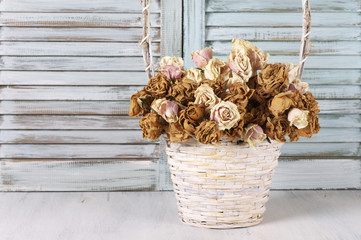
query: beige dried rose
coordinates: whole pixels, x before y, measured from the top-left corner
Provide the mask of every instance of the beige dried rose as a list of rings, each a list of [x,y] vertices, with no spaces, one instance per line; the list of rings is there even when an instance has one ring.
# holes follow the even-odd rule
[[[255,124],[250,124],[246,127],[244,135],[244,141],[248,143],[249,147],[254,147],[265,140],[267,136],[259,125]]]
[[[317,115],[313,112],[309,112],[307,119],[308,125],[304,128],[300,129],[296,129],[295,131],[298,136],[307,137],[307,138],[311,138],[313,134],[315,134],[319,132],[321,128],[319,124],[319,119]]]
[[[224,130],[229,129],[235,126],[235,124],[239,121],[241,117],[238,111],[237,105],[229,101],[225,102],[226,101],[221,101],[221,102],[217,104],[211,109],[210,118],[212,120],[216,122],[219,130]]]
[[[297,90],[302,94],[306,93],[309,88],[309,84],[305,82],[303,82],[298,78],[297,78],[289,85],[288,90],[292,91],[296,91]]]
[[[246,82],[251,78],[253,73],[252,68],[249,57],[248,58],[246,51],[243,49],[235,48],[233,49],[232,49],[228,56],[227,61],[231,70],[236,74],[245,82]]]
[[[220,103],[220,100],[215,94],[212,88],[207,84],[201,84],[203,85],[199,86],[195,92],[195,99],[194,103],[199,105],[203,104],[205,107],[205,109],[208,113],[219,101]]]
[[[169,123],[177,122],[178,120],[178,114],[179,108],[178,104],[164,98],[162,99],[158,99],[152,102],[151,108],[161,116]]]
[[[258,94],[266,98],[274,96],[288,88],[288,70],[286,69],[286,65],[282,63],[276,63],[274,64],[267,64],[258,75],[257,80],[257,87],[256,92],[257,90]]]
[[[162,130],[162,125],[160,121],[159,116],[157,113],[152,112],[142,117],[142,118],[139,123],[139,126],[142,128],[143,132],[143,138],[147,138],[153,141],[160,137]]]
[[[294,95],[292,91],[288,91],[286,92],[280,93],[275,96],[269,103],[269,109],[271,113],[275,116],[279,116],[277,115],[282,114],[287,110],[291,108],[291,107],[295,105],[294,100]]]
[[[218,129],[217,124],[215,121],[205,120],[196,128],[195,135],[196,139],[200,142],[204,144],[216,143],[220,143],[221,133]]]
[[[293,108],[288,114],[288,121],[290,122],[290,126],[294,125],[297,129],[301,129],[304,128],[308,125],[308,121],[307,120],[309,111],[305,110],[302,110],[297,108]]]
[[[286,67],[286,68],[288,72],[288,79],[289,83],[293,83],[298,77],[299,66],[292,63],[287,62],[285,63]]]
[[[228,79],[231,72],[231,71],[225,62],[221,60],[216,58],[212,58],[208,63],[205,68],[204,71],[205,78],[211,80],[216,80],[220,78],[220,79],[225,80],[223,79]]]
[[[181,77],[184,72],[183,65],[184,67],[184,62],[182,58],[178,57],[173,57],[165,56],[167,57],[163,57],[160,62],[160,66],[157,70],[163,74],[167,79],[177,79],[181,78]]]
[[[201,71],[201,70],[194,68],[189,68],[186,72],[184,77],[182,78],[185,79],[189,79],[193,81],[198,84],[204,80],[204,76]]]

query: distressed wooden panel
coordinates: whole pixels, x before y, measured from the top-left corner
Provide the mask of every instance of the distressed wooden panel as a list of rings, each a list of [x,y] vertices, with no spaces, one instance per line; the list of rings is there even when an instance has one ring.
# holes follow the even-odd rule
[[[322,159],[318,160],[312,159],[302,159],[300,160],[286,160],[280,161],[278,166],[276,168],[276,172],[273,178],[272,189],[332,189],[355,188],[360,189],[361,185],[360,181],[361,177],[361,160],[343,159]]]
[[[146,72],[90,72],[62,72],[40,71],[0,71],[0,85],[55,85],[59,86],[66,85],[74,85],[79,86],[84,85],[88,86],[92,85],[99,86],[112,86],[135,85],[146,85],[148,80],[145,73]]]
[[[109,86],[110,87],[102,86],[88,86],[86,87],[80,86],[9,86],[0,87],[0,99],[3,100],[129,100],[132,94],[142,89],[144,86],[123,86],[119,87]],[[335,86],[311,85],[310,91],[319,99],[359,99],[361,94],[361,86]]]
[[[300,27],[276,27],[228,27],[226,32],[223,27],[206,27],[206,40],[211,41],[224,40],[229,41],[235,38],[239,38],[249,40],[301,40],[301,32]],[[361,28],[357,27],[320,27],[312,26],[311,41],[330,41],[347,40],[351,41],[356,40],[361,40]]]
[[[0,191],[108,191],[131,190],[155,190],[157,178],[157,163],[151,159],[138,161],[125,159],[110,160],[104,159],[56,161],[56,159],[51,159],[34,161],[10,160],[5,159],[0,161]]]
[[[302,7],[301,2],[297,0],[288,0],[287,2],[281,1],[265,0],[261,1],[247,0],[242,0],[242,4],[237,0],[208,0],[207,5],[206,12],[232,12],[236,11],[243,12],[247,11],[256,12],[286,12],[302,12]],[[311,7],[313,12],[323,11],[327,12],[332,11],[339,12],[346,11],[353,12],[357,12],[360,8],[360,4],[359,0],[319,0],[311,2]]]
[[[302,13],[287,13],[263,12],[249,13],[245,12],[239,13],[228,12],[222,13],[216,13],[208,13],[206,16],[206,26],[217,26],[232,27],[239,26],[246,27],[262,27],[266,26],[273,27],[302,27]],[[347,27],[354,26],[361,26],[361,16],[357,12],[353,13],[334,12],[320,13],[312,13],[312,26],[319,27],[338,27],[343,26]]]
[[[55,26],[78,27],[100,27],[104,28],[109,27],[141,27],[142,23],[141,14],[107,13],[30,13],[24,13],[2,12],[0,16],[0,26],[43,26]],[[160,27],[160,14],[155,13],[151,14],[151,18],[152,26],[156,27]]]
[[[143,145],[127,144],[129,145],[119,144],[2,144],[0,148],[0,158],[59,158],[64,159],[71,158],[69,159],[78,158],[100,158],[98,159],[107,158],[150,158],[155,159],[159,156],[158,145],[153,144]]]
[[[0,45],[0,55],[9,56],[80,56],[142,56],[141,48],[139,46],[138,42],[130,43],[111,43],[75,42],[46,42],[39,44],[39,42],[2,42]],[[153,48],[154,56],[160,56],[160,43],[153,43]]]
[[[28,114],[32,115],[35,114],[56,114],[67,115],[71,114],[88,115],[93,115],[97,114],[104,115],[124,115],[128,114],[129,108],[129,101],[0,101],[0,114]],[[361,113],[361,104],[360,100],[318,100],[322,115],[323,114],[357,114]]]
[[[0,64],[0,70],[57,70],[55,71],[64,70],[68,70],[99,71],[144,71],[144,66],[143,68],[144,63],[141,57],[24,57],[2,56]],[[155,59],[156,63],[158,60],[156,57]]]
[[[327,115],[323,115],[321,111],[321,114],[319,114],[319,118],[320,124],[323,127],[332,127],[351,128],[360,128],[361,126],[361,115],[354,114],[350,115],[339,114]]]
[[[321,69],[305,69],[303,74],[302,79],[310,84],[330,84],[335,85],[339,84],[356,85],[360,85],[361,83],[361,71],[357,70],[349,69],[345,71],[341,71],[337,69],[329,69],[325,70]]]
[[[161,33],[162,31],[161,38],[161,56],[173,56],[182,57],[182,51],[183,31],[182,33],[183,25],[182,18],[183,4],[183,0],[162,0],[162,11],[161,18],[162,24]],[[151,25],[154,26],[154,24]]]
[[[119,0],[104,0],[100,1],[78,0],[75,1],[71,0],[54,1],[52,0],[35,0],[31,1],[25,0],[3,0],[0,4],[0,11],[11,12],[111,12],[120,12],[124,13],[135,12],[137,13],[141,11],[141,7],[138,1],[126,1],[126,4],[122,4]],[[160,0],[155,0],[151,2],[151,8],[152,12],[160,12]]]
[[[5,87],[5,86],[0,88],[0,99],[5,100],[130,100],[131,95],[143,88],[142,86],[135,86],[137,87],[130,86],[114,87],[94,86],[90,87],[74,86],[65,87],[61,86],[17,86]]]
[[[151,141],[143,139],[141,130],[117,130],[113,129],[111,130],[33,130],[2,130],[0,133],[0,143],[83,143],[112,143],[127,143],[131,144],[142,143],[151,143]],[[299,142],[327,143],[328,142],[361,142],[361,130],[358,128],[327,128],[323,127],[318,135],[314,135],[311,139],[304,138],[300,138]]]
[[[79,28],[57,27],[43,27],[45,28],[37,27],[0,27],[0,40],[5,41],[36,41],[40,42],[57,41],[57,42],[62,41],[73,41],[91,41],[98,42],[121,41],[123,42],[132,41],[132,42],[140,40],[142,35],[142,28],[100,28],[102,27],[94,28]],[[152,42],[160,42],[160,28],[156,28],[152,27]]]
[[[82,115],[84,116],[70,115],[0,115],[0,128],[4,130],[5,129],[87,129],[91,130],[98,129],[139,129],[139,122],[140,118],[132,118],[128,116],[104,116],[96,115],[90,116]],[[350,117],[344,116],[344,120],[355,124],[359,123],[355,117]],[[326,119],[327,122],[330,122],[329,125],[334,121]]]
[[[335,56],[331,57],[326,55],[327,56],[320,56],[310,55],[307,60],[305,64],[305,68],[322,69],[330,69],[328,68],[335,69],[361,69],[361,55],[355,56],[345,56],[339,57]],[[289,62],[298,63],[298,55],[273,55],[270,59],[270,63],[281,62]],[[225,56],[214,56],[221,59],[225,61],[228,58],[224,55]]]
[[[359,142],[351,143],[319,143],[317,144],[309,142],[310,143],[300,142],[295,143],[286,143],[282,148],[282,156],[288,156],[297,157],[297,156],[306,158],[311,156],[314,157],[329,157],[333,156],[338,157],[340,156],[357,157],[361,154],[360,150],[361,145]]]
[[[361,46],[360,42],[356,41],[312,41],[311,55],[361,55]],[[252,43],[256,45],[264,51],[268,52],[272,55],[281,55],[290,54],[296,55],[299,53],[300,43],[299,41],[253,41]],[[232,45],[232,41],[214,41],[212,42],[206,42],[206,45],[214,49],[214,55],[221,55],[230,51]]]

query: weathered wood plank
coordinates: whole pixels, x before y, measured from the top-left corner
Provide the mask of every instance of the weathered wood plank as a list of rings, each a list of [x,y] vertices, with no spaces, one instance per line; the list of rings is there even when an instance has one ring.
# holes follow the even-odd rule
[[[360,42],[356,41],[312,41],[311,54],[314,55],[361,55],[361,46]],[[252,43],[256,45],[264,51],[268,52],[272,55],[282,55],[289,54],[294,55],[299,53],[300,43],[299,41],[253,41]],[[231,41],[213,41],[211,42],[206,42],[206,45],[214,49],[214,55],[223,55],[229,52],[232,45]]]
[[[290,159],[288,160],[281,160],[276,168],[276,172],[273,179],[272,189],[333,189],[356,188],[361,188],[361,184],[359,180],[361,179],[361,160],[341,159],[322,159],[318,160],[314,159],[311,160],[305,159],[296,160]]]
[[[317,144],[313,143],[298,142],[294,143],[286,143],[282,148],[282,156],[287,157],[287,156],[298,157],[327,157],[336,156],[334,157],[343,156],[356,157],[360,156],[361,152],[361,143],[357,142],[353,143],[319,143]]]
[[[90,129],[135,129],[139,129],[139,122],[140,118],[132,118],[128,116],[105,116],[97,115],[89,116],[63,115],[0,115],[0,128],[4,130],[5,129],[52,129]],[[361,123],[354,117],[347,117],[347,114],[342,120],[355,124],[359,123],[361,128]],[[327,119],[328,122],[333,122],[339,123],[333,119],[329,120]]]
[[[129,13],[137,13],[141,12],[141,5],[136,1],[130,1],[120,2],[117,0],[105,0],[99,1],[79,0],[75,1],[69,0],[62,0],[61,2],[50,0],[35,0],[31,1],[25,0],[4,0],[0,2],[0,11],[11,12],[108,12],[112,13],[116,12]],[[152,12],[160,12],[160,0],[155,0],[151,2],[151,8]]]
[[[234,38],[239,38],[249,40],[301,40],[301,32],[299,27],[231,27],[227,27],[227,31],[224,30],[224,27],[206,27],[206,41],[214,41],[223,40],[230,41]],[[311,41],[332,41],[347,40],[352,41],[357,40],[361,40],[361,28],[357,27],[320,27],[312,26]]]
[[[278,11],[283,12],[302,12],[302,7],[301,2],[297,0],[290,0],[286,3],[281,1],[267,0],[261,1],[243,0],[241,5],[238,0],[224,0],[220,1],[216,0],[207,0],[207,5],[206,12],[233,12],[237,11],[242,12],[248,11],[255,12],[274,12]],[[317,1],[313,1],[311,6],[313,12],[324,11],[328,12],[331,11],[340,12],[344,11],[351,12],[357,12],[360,8],[360,2],[357,0],[333,0],[329,1],[323,0],[319,0]]]
[[[335,56],[318,56],[310,55],[307,60],[305,64],[305,69],[309,68],[330,69],[328,68],[335,69],[361,69],[361,55],[355,56],[341,56],[343,57]],[[298,55],[272,55],[270,59],[270,63],[281,62],[289,62],[298,63]],[[224,55],[222,56],[214,56],[221,59],[225,61],[228,58]]]
[[[111,86],[134,85],[146,85],[148,80],[144,71],[142,72],[67,72],[35,71],[0,71],[0,85],[51,85],[64,86],[68,85],[73,86],[73,85],[78,86],[86,85],[87,86]]]
[[[143,139],[141,130],[117,130],[113,129],[109,130],[92,130],[86,129],[88,130],[0,130],[0,143],[44,143],[48,144],[53,143],[66,143],[64,144],[72,143],[81,144],[94,143],[109,144],[121,143],[134,144],[151,143],[151,141]],[[321,131],[310,139],[304,138],[300,138],[299,142],[314,143],[332,143],[339,142],[343,143],[348,142],[352,143],[357,142],[361,142],[361,132],[360,128],[322,128]]]
[[[142,57],[25,57],[3,56],[0,62],[0,70],[58,70],[56,71],[65,70],[70,70],[95,71],[144,71],[144,65]],[[155,59],[156,63],[158,60],[156,57]]]
[[[83,115],[78,116],[74,115],[2,115],[0,118],[0,128],[4,130],[9,129],[40,129],[38,130],[47,129],[53,129],[74,130],[87,129],[91,130],[98,129],[139,129],[139,122],[140,118],[131,118],[128,116],[103,116],[95,115],[91,116]],[[324,115],[319,115],[320,125],[324,128],[361,128],[361,116],[356,114],[352,115]]]
[[[305,69],[303,74],[302,79],[310,84],[330,84],[335,85],[339,84],[341,85],[345,84],[352,85],[360,85],[361,83],[361,71],[359,70],[351,70],[341,71],[338,69],[329,69],[325,70],[319,69]]]
[[[54,41],[63,41],[67,42],[70,41],[74,42],[79,41],[93,41],[97,42],[110,41],[120,41],[124,42],[129,41],[140,41],[142,34],[142,28],[94,28],[79,28],[57,27],[43,27],[45,28],[37,27],[0,27],[0,40],[5,41],[39,41],[43,42]],[[152,27],[152,42],[160,42],[160,28],[156,27]]]
[[[126,159],[110,160],[103,159],[67,161],[55,161],[51,159],[38,161],[8,160],[0,160],[0,191],[103,191],[136,190],[155,190],[157,177],[157,163],[151,159],[138,161],[130,161]]]
[[[279,13],[271,12],[261,13],[257,12],[253,13],[248,12],[236,13],[231,13],[227,12],[225,13],[210,13],[206,14],[206,26],[241,27],[262,27],[266,26],[273,27],[301,27],[302,23],[302,13]],[[329,12],[327,13],[312,13],[312,26],[323,27],[338,27],[343,26],[347,27],[354,26],[361,26],[361,16],[356,12],[352,13],[334,12]]]
[[[137,87],[129,86],[116,87],[96,86],[89,87],[77,86],[64,87],[62,86],[11,86],[5,87],[0,87],[0,99],[3,100],[129,100],[132,95],[143,88],[142,86],[135,86]]]
[[[0,158],[59,158],[63,159],[84,158],[148,158],[156,159],[159,155],[158,149],[158,145],[153,144],[141,145],[137,144],[135,145],[127,144],[129,145],[119,144],[2,144],[0,147]]]
[[[53,26],[80,27],[141,27],[142,25],[141,14],[109,13],[30,13],[22,13],[4,12],[0,14],[0,26],[39,26],[46,27]],[[152,13],[151,18],[152,26],[156,27],[160,27],[160,14],[156,13]]]
[[[32,115],[36,114],[65,115],[98,115],[96,114],[105,115],[127,115],[129,110],[129,101],[0,101],[0,114],[7,114]],[[337,100],[318,100],[322,115],[323,114],[357,114],[361,113],[361,100]]]
[[[143,88],[143,86],[123,86],[119,87],[109,86],[53,86],[4,86],[0,88],[0,100],[87,100],[129,100],[132,95]],[[345,85],[334,85],[336,86],[328,85],[311,85],[310,91],[319,99],[359,99],[361,96],[361,86],[353,85],[349,86]]]
[[[2,42],[0,45],[0,55],[11,56],[113,56],[142,56],[141,48],[139,46],[138,42],[130,43],[103,43],[99,42],[95,43],[91,42],[46,42],[42,43],[36,42]],[[154,56],[160,56],[160,43],[153,43],[153,50]]]

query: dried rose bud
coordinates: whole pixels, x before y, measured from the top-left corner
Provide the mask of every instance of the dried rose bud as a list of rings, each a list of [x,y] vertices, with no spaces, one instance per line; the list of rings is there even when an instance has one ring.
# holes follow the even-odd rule
[[[255,124],[249,124],[245,130],[244,137],[244,141],[246,141],[249,145],[249,147],[254,147],[265,140],[267,136],[265,135],[263,130],[259,125]]]
[[[169,123],[177,122],[178,120],[178,114],[179,108],[178,104],[168,100],[167,101],[164,97],[163,99],[159,99],[154,101],[152,104],[151,108],[161,116]]]
[[[184,63],[182,59],[183,58],[173,57],[164,57],[161,59],[160,66],[157,70],[163,74],[167,79],[177,79],[181,78],[181,77],[184,72],[184,68],[183,70]]]
[[[285,63],[286,67],[286,68],[288,71],[288,79],[289,83],[291,83],[295,82],[298,78],[298,76],[299,66],[292,63],[287,63],[289,62]]]
[[[211,48],[207,47],[205,48],[191,53],[191,57],[194,62],[196,66],[203,69],[208,63],[210,59],[212,59],[213,54],[213,50]]]
[[[308,115],[309,111],[305,110],[301,110],[297,108],[293,108],[288,114],[288,121],[290,122],[290,126],[294,125],[296,128],[301,129],[305,128],[308,124],[307,118],[308,120]]]
[[[297,78],[294,82],[289,85],[288,90],[292,91],[296,91],[297,90],[302,94],[306,93],[309,87],[309,84],[305,82],[302,82]]]

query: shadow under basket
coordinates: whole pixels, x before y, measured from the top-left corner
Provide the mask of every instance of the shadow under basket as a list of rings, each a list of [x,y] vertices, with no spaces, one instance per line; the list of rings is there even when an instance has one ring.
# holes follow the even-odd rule
[[[167,151],[174,191],[176,196],[178,206],[179,216],[184,223],[198,227],[227,229],[228,228],[246,227],[256,225],[262,221],[265,210],[265,205],[269,198],[269,190],[272,180],[274,169],[277,165],[282,144],[274,141],[270,143],[266,141],[253,148],[248,147],[248,144],[244,143],[239,144],[225,140],[218,144],[202,144],[191,138],[189,142],[181,143],[171,143],[167,142]]]

